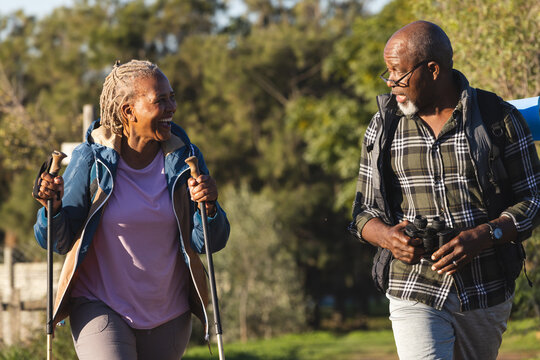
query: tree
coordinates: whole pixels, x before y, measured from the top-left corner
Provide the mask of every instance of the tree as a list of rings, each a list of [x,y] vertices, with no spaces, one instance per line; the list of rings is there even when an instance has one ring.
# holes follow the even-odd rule
[[[247,13],[234,23],[239,25],[217,29],[212,21],[213,12],[221,8],[217,2],[162,0],[156,2],[100,0],[95,2],[79,1],[71,8],[60,8],[42,21],[26,42],[34,46],[28,54],[29,71],[24,73],[30,90],[27,96],[28,104],[38,99],[44,106],[43,115],[54,131],[50,136],[57,142],[73,139],[79,133],[77,117],[84,102],[97,103],[101,83],[116,58],[124,61],[133,57],[146,57],[158,63],[170,80],[178,99],[177,121],[204,152],[207,163],[221,186],[247,183],[254,193],[273,199],[277,219],[291,237],[283,240],[301,271],[304,291],[316,304],[326,297],[333,297],[341,319],[346,319],[348,303],[369,276],[356,276],[360,272],[358,264],[368,264],[369,257],[358,253],[358,244],[347,239],[348,197],[352,195],[357,159],[346,161],[358,151],[362,127],[356,126],[356,118],[366,116],[364,100],[344,85],[344,79],[323,68],[332,55],[336,44],[350,32],[354,18],[361,15],[361,1],[292,1],[285,4],[276,1],[251,2]],[[315,123],[322,126],[306,136],[295,126],[317,116]],[[315,305],[309,317],[311,325],[320,326],[320,313]],[[310,146],[312,142],[328,145],[329,155],[323,154],[327,149]],[[252,13],[264,14],[261,21],[250,21]],[[347,123],[340,126],[339,117],[347,118]]]
[[[301,272],[296,264],[293,254],[284,243],[283,239],[290,239],[291,236],[279,221],[276,215],[276,206],[268,196],[254,193],[244,185],[239,188],[229,187],[223,192],[223,200],[226,204],[231,228],[230,240],[225,251],[215,254],[214,258],[220,297],[225,300],[222,307],[223,322],[229,336],[238,337],[243,341],[259,336],[269,337],[276,334],[292,332],[304,328],[307,303],[302,288],[303,281]]]
[[[538,44],[537,35],[540,29],[540,5],[537,1],[517,0],[506,1],[482,0],[466,3],[455,0],[439,1],[421,0],[413,3],[413,11],[417,18],[435,22],[443,28],[451,40],[454,48],[454,66],[464,72],[473,86],[496,92],[505,99],[517,99],[540,95],[540,50]]]
[[[341,98],[349,90],[343,90],[342,79],[332,76],[325,76],[322,70],[325,59],[332,55],[333,45],[349,32],[354,12],[342,3],[326,12],[321,11],[318,1],[299,1],[288,7],[267,8],[275,2],[260,2],[264,6],[265,20],[247,24],[242,22],[240,27],[226,28],[218,35],[199,34],[185,40],[180,53],[167,55],[161,66],[170,74],[179,99],[180,124],[187,129],[193,141],[202,149],[209,164],[220,185],[226,183],[238,186],[245,181],[254,193],[263,193],[274,200],[276,212],[280,222],[291,235],[289,239],[283,239],[303,273],[305,291],[317,304],[325,297],[333,297],[342,319],[346,319],[347,303],[368,276],[360,276],[361,283],[353,279],[358,272],[356,261],[364,256],[358,256],[358,244],[347,240],[348,207],[336,207],[334,199],[345,193],[342,188],[342,170],[333,173],[334,165],[324,168],[321,163],[307,159],[303,154],[313,139],[304,136],[294,125],[295,121],[304,122],[314,114],[301,110],[296,104],[316,106],[322,98],[326,101],[319,111],[333,121],[333,117],[345,114],[351,118],[362,112],[361,104],[356,104],[354,99],[345,98],[346,108],[340,110]],[[330,142],[346,134],[346,142],[353,141],[358,146],[360,134],[352,119],[353,126],[338,128]],[[320,314],[315,306],[309,317],[312,325],[320,326]],[[339,159],[339,168],[345,167],[349,170],[356,166],[358,159],[346,164]],[[338,153],[343,146],[337,144],[332,159],[342,155]],[[322,108],[327,105],[333,106],[326,112]],[[354,183],[354,175],[347,179]],[[350,196],[354,196],[354,190],[350,188]]]
[[[288,124],[303,136],[306,146],[305,154],[307,162],[321,165],[325,171],[332,174],[340,182],[340,191],[335,195],[335,209],[349,209],[355,196],[355,188],[363,134],[372,116],[377,110],[375,99],[378,94],[388,92],[388,88],[377,76],[385,67],[382,57],[382,52],[388,39],[396,29],[412,21],[412,15],[407,11],[408,7],[406,1],[394,1],[385,7],[381,13],[368,17],[357,17],[350,31],[336,42],[329,56],[325,58],[322,68],[324,79],[332,79],[341,86],[324,93],[322,97],[301,97],[288,107]]]

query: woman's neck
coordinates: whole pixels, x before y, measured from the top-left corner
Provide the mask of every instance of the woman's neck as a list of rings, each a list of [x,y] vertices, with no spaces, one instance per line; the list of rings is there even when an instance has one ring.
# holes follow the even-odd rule
[[[147,142],[141,142],[123,135],[121,143],[121,157],[127,164],[129,166],[134,169],[142,169],[149,165],[154,159],[161,147],[159,142],[154,140]]]

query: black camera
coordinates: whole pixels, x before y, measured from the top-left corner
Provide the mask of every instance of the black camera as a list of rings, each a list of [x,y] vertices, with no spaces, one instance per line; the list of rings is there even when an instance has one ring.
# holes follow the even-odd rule
[[[406,235],[412,238],[418,238],[422,239],[424,248],[426,252],[423,256],[424,258],[429,259],[433,253],[456,236],[460,232],[453,228],[446,228],[444,219],[437,216],[433,218],[431,226],[427,226],[428,222],[426,217],[421,215],[417,215],[412,223],[410,223],[405,227],[404,232]]]

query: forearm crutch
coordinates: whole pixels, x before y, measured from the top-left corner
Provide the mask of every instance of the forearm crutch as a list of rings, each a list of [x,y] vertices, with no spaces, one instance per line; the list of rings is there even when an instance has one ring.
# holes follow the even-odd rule
[[[47,199],[47,321],[46,325],[47,339],[47,360],[52,360],[52,350],[53,328],[53,226],[52,222],[53,212],[53,198]],[[47,172],[54,177],[57,176],[59,172],[62,159],[66,157],[64,153],[55,150],[52,154],[52,160],[50,168]]]
[[[205,202],[199,202],[198,206],[201,214],[203,229],[205,249],[207,259],[211,293],[214,318],[215,323],[219,357],[220,360],[225,360],[222,338],[222,332],[219,309],[218,300],[212,256],[211,249],[209,245],[209,239],[208,222]],[[198,160],[195,156],[191,156],[184,161],[189,165],[192,178],[199,178]]]

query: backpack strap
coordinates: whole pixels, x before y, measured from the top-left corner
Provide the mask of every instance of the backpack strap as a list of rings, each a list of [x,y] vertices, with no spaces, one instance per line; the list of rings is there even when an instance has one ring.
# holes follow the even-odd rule
[[[488,207],[488,211],[490,220],[499,216],[501,212],[512,202],[512,194],[511,187],[507,173],[502,160],[502,156],[505,152],[506,147],[510,142],[509,136],[507,132],[504,119],[505,115],[505,109],[503,105],[503,101],[494,93],[479,89],[476,89],[478,106],[485,127],[492,144],[489,156],[489,188],[483,189],[487,197],[485,200]]]
[[[492,142],[497,146],[499,151],[503,154],[507,141],[507,137],[505,136],[504,113],[504,109],[501,103],[502,100],[495,93],[480,89],[476,89],[478,105],[482,119],[488,130]]]
[[[394,96],[390,94],[385,94],[377,98],[381,120],[381,131],[382,133],[380,141],[379,156],[382,160],[381,177],[381,184],[386,190],[386,194],[380,193],[380,197],[386,197],[386,200],[383,198],[375,200],[385,202],[385,208],[391,204],[388,200],[388,190],[391,177],[386,175],[389,173],[390,163],[390,149],[400,118],[396,113],[397,109],[397,104]],[[388,288],[390,267],[392,261],[394,257],[389,249],[378,247],[373,260],[371,275],[376,287],[381,293],[385,293]],[[393,221],[390,210],[386,209],[387,216],[389,216],[388,221]],[[367,150],[372,151],[372,148]]]
[[[379,104],[379,111],[381,115],[382,119],[383,133],[385,136],[385,149],[381,149],[382,152],[390,148],[392,142],[400,119],[401,118],[397,113],[398,106],[394,95],[387,94],[387,97],[381,97],[381,100]]]
[[[480,89],[476,89],[478,106],[483,122],[486,127],[492,143],[492,148],[490,156],[490,171],[493,173],[491,177],[495,190],[496,194],[490,197],[491,201],[488,211],[490,218],[498,217],[501,211],[505,209],[512,201],[512,193],[508,179],[501,156],[505,151],[506,146],[511,141],[504,122],[505,110],[502,99],[494,93]],[[504,271],[507,282],[513,291],[515,285],[514,281],[519,276],[522,267],[526,278],[530,287],[532,287],[532,283],[527,274],[525,264],[526,255],[524,247],[521,243],[517,244],[510,243],[504,244],[496,248],[496,252],[500,265]]]
[[[391,222],[395,222],[395,220],[391,214],[391,204],[389,190],[392,183],[390,160],[391,152],[390,150],[401,116],[397,114],[398,108],[395,96],[390,94],[386,94],[378,97],[379,112],[381,116],[382,135],[380,141],[379,156],[381,159],[380,167],[381,171],[380,175],[382,188],[380,193],[381,199],[377,199],[378,202],[383,202],[384,204],[385,212],[388,217],[387,221]]]

